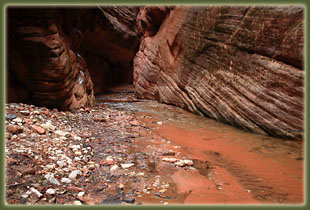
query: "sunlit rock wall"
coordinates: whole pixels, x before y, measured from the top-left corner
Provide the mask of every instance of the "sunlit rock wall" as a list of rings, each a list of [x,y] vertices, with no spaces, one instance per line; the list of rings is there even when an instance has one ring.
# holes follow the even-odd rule
[[[150,9],[149,15],[142,11],[143,15],[138,15],[137,24],[144,35],[141,41],[140,48],[134,60],[134,84],[137,97],[155,99],[162,102],[175,105],[196,113],[257,133],[281,137],[296,138],[302,138],[304,121],[304,72],[303,68],[304,56],[304,8],[296,6],[259,7],[253,6],[210,6],[208,7],[178,7],[166,10],[166,15],[161,15],[160,26],[155,30],[148,27],[153,20]]]

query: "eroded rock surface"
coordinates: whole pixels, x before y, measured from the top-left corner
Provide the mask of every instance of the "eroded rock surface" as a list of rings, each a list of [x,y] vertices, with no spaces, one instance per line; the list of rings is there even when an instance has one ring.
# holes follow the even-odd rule
[[[73,33],[75,31],[75,23],[70,19],[66,19],[66,13],[59,9],[47,8],[49,9],[25,8],[9,8],[8,13],[9,26],[8,43],[9,58],[8,65],[8,76],[9,80],[8,87],[8,101],[21,101],[33,103],[37,105],[62,109],[72,109],[85,106],[91,106],[94,102],[93,85],[86,66],[85,61],[75,50],[72,43],[80,40],[73,37],[78,33]]]
[[[93,105],[94,93],[101,93],[113,84],[134,82],[136,95],[141,98],[155,99],[161,102],[176,105],[192,112],[225,122],[241,128],[259,133],[282,137],[303,138],[304,92],[303,50],[304,44],[304,8],[295,6],[259,7],[216,6],[200,7],[168,7],[164,6],[122,7],[94,7],[80,8],[14,8],[9,9],[8,58],[8,102],[24,102],[52,108],[69,109]]]
[[[9,19],[9,55],[9,87],[8,102],[27,102],[49,107],[56,107],[62,109],[72,109],[84,106],[91,106],[94,100],[94,93],[103,93],[110,85],[132,83],[133,77],[133,59],[138,49],[140,40],[136,24],[137,15],[140,7],[110,7],[92,6],[94,7],[52,8],[9,8]]]
[[[136,25],[136,18],[139,11],[139,7],[126,7],[99,7],[91,8],[81,16],[83,37],[81,52],[85,58],[94,83],[94,89],[95,93],[102,93],[105,89],[114,84],[125,84],[132,83],[133,67],[132,62],[139,47],[139,37]]]
[[[140,48],[134,60],[134,83],[137,96],[141,98],[155,99],[165,103],[176,105],[198,114],[207,116],[254,132],[282,137],[301,138],[303,133],[304,93],[303,48],[304,8],[295,6],[277,7],[245,7],[211,6],[209,7],[177,7],[169,12],[156,34],[143,30],[144,35],[141,41]]]

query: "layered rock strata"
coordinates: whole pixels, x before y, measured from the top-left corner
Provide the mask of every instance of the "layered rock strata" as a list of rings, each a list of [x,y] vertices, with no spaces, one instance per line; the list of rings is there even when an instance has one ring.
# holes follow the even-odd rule
[[[136,18],[139,11],[139,7],[126,7],[101,7],[91,8],[81,16],[81,28],[83,35],[83,40],[81,48],[81,54],[85,57],[89,71],[92,77],[94,84],[94,89],[95,93],[102,93],[108,87],[117,84],[128,83],[132,83],[133,67],[133,60],[139,48],[139,43],[140,39],[136,25]]]
[[[46,9],[42,8],[12,8],[8,8],[8,87],[7,102],[27,102],[42,106],[57,108],[62,110],[73,109],[85,106],[91,106],[94,102],[93,86],[85,61],[77,52],[74,48],[81,39],[77,36],[80,33],[74,28],[76,24],[73,19],[67,19],[66,14],[62,10],[50,8]]]
[[[260,7],[254,6],[210,6],[208,7],[177,7],[167,12],[156,32],[149,33],[150,30],[140,29],[144,35],[141,41],[140,48],[134,60],[134,83],[136,95],[141,98],[155,99],[164,103],[176,105],[192,112],[218,120],[257,133],[281,137],[296,138],[302,138],[304,122],[304,73],[303,69],[304,55],[304,8],[297,6]],[[153,21],[152,17],[138,16],[137,23],[145,28]]]

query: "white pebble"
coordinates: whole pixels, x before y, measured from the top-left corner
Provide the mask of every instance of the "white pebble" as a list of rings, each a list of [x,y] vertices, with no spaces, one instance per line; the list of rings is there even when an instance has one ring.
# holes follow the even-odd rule
[[[78,175],[82,175],[82,172],[79,170],[75,170],[73,171],[69,174],[69,178],[72,179],[78,178],[77,177]]]
[[[112,171],[117,170],[119,167],[117,165],[113,165],[110,169]]]
[[[36,189],[32,187],[31,186],[30,191],[35,194],[39,197],[43,196],[42,195],[42,193],[41,193]]]
[[[134,165],[133,163],[127,163],[125,164],[121,164],[121,167],[124,169],[128,168]]]
[[[86,192],[79,192],[78,195],[78,197],[83,197],[85,193]]]
[[[55,179],[54,174],[49,174],[45,175],[45,177],[49,182],[53,184],[60,185],[60,184],[56,178]]]
[[[66,164],[67,163],[63,160],[59,161],[57,161],[57,163],[60,167],[64,167]]]
[[[68,184],[72,182],[72,180],[68,178],[63,178],[62,177],[61,182],[64,183]]]
[[[56,192],[56,190],[51,188],[50,188],[46,190],[46,193],[50,195],[54,195]]]

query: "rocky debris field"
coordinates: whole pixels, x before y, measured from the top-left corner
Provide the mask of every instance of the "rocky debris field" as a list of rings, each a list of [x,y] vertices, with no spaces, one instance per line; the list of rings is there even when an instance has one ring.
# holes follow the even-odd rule
[[[8,204],[71,204],[75,205],[114,204],[126,205],[151,203],[160,204],[181,203],[183,196],[175,194],[176,188],[170,179],[167,171],[184,170],[195,170],[193,161],[183,156],[173,148],[178,148],[159,136],[151,133],[149,128],[132,113],[123,111],[104,104],[91,108],[83,108],[69,112],[58,111],[32,105],[12,103],[6,105],[5,123],[6,127],[6,145],[5,149],[6,159],[6,200]],[[156,165],[161,165],[163,170],[155,170]]]

